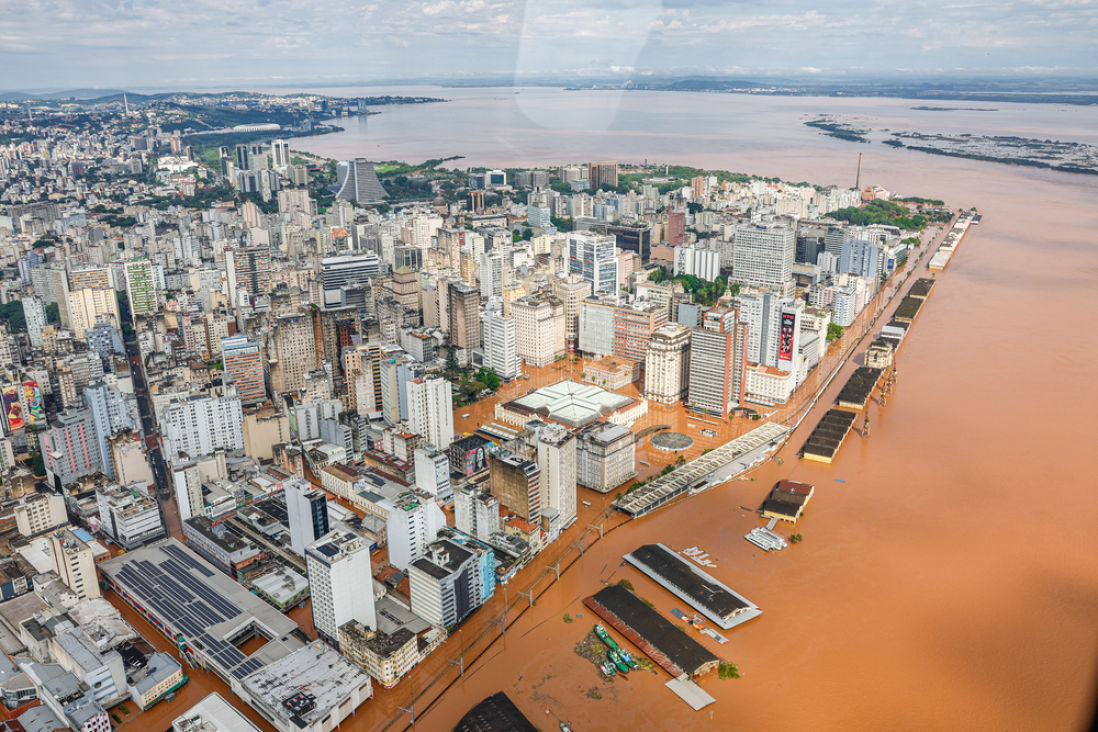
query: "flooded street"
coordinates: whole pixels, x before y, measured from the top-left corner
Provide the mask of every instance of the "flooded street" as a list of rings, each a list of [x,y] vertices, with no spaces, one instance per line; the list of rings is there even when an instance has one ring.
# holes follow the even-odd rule
[[[817,135],[800,122],[809,113],[863,114],[899,127],[913,116],[904,100],[756,98],[735,95],[625,94],[616,130],[580,131],[531,122],[504,129],[502,143],[482,127],[493,107],[468,91],[471,102],[446,105],[445,121],[422,109],[387,111],[356,133],[294,141],[316,153],[421,159],[461,154],[461,164],[554,164],[570,159],[656,160],[824,183],[852,184],[858,152],[865,152],[861,183],[980,209],[984,220],[966,236],[898,353],[898,383],[885,408],[871,402],[872,438],[851,434],[832,465],[802,462],[794,456],[843,383],[841,375],[780,454],[745,481],[734,481],[630,523],[615,512],[601,525],[606,537],[592,544],[609,497],[580,489],[580,520],[406,678],[361,707],[343,730],[407,729],[410,715],[400,713],[436,676],[444,679],[416,704],[416,730],[450,730],[471,706],[502,689],[542,731],[566,719],[574,730],[872,730],[876,729],[1075,730],[1090,721],[1098,662],[1098,462],[1093,444],[1097,348],[1091,314],[1098,285],[1098,178],[852,144]],[[763,609],[762,616],[726,633],[726,646],[689,632],[720,657],[739,664],[743,679],[720,680],[712,673],[699,683],[718,703],[697,714],[664,687],[668,674],[634,673],[605,683],[573,649],[595,621],[581,599],[624,577],[665,616],[686,605],[630,567],[621,567],[621,555],[650,542],[704,548],[717,563],[709,572]],[[963,128],[964,115],[948,118],[951,131],[1007,134],[1040,129],[1043,136],[1094,143],[1098,109],[1003,108]],[[796,528],[804,542],[767,555],[742,538],[761,522],[752,509],[782,477],[816,485],[815,496]],[[722,422],[714,439],[701,436],[702,424],[681,409],[655,406],[634,429],[666,423],[694,438],[688,459],[761,423],[739,418]],[[582,365],[563,361],[503,390],[504,399],[580,372]],[[201,674],[152,724],[131,729],[163,729],[166,710],[185,707],[221,683]],[[457,410],[454,429],[460,435],[493,418],[491,400]],[[638,452],[642,479],[675,458],[646,444]],[[556,578],[552,565],[564,553],[576,564]],[[463,678],[450,661],[468,646]],[[498,620],[505,604],[512,606],[504,637]],[[693,131],[718,118],[724,125],[708,134]],[[921,112],[928,125],[945,124],[939,114]],[[638,108],[651,127],[636,133]],[[678,125],[697,106],[699,122]],[[519,596],[548,569],[532,595]]]

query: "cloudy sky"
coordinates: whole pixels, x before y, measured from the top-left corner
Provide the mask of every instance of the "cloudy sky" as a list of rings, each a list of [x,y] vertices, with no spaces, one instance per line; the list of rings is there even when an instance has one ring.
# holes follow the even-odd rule
[[[609,77],[633,74],[699,74],[829,77],[980,75],[1098,76],[1098,0],[1027,0],[1019,2],[926,2],[922,0],[840,0],[810,4],[793,0],[403,0],[380,2],[355,0],[0,0],[0,88],[25,90],[79,88],[198,88],[240,84],[271,85],[302,83],[334,84],[381,80],[495,76],[532,77]]]

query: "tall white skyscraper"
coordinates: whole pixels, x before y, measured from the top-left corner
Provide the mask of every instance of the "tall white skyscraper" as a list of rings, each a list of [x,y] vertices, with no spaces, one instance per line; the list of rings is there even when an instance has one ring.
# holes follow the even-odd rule
[[[272,167],[279,172],[284,172],[290,167],[290,153],[288,143],[284,140],[279,139],[272,141],[271,145]]]
[[[733,262],[733,277],[738,282],[759,286],[783,286],[792,279],[792,267],[794,262],[796,243],[796,233],[793,228],[774,225],[745,225],[735,229],[735,244]]]
[[[377,629],[373,590],[373,577],[369,545],[355,534],[333,530],[307,548],[305,553],[311,600],[314,627],[322,639],[338,649],[339,627],[353,619],[370,628]]]
[[[415,450],[415,484],[417,489],[435,497],[447,498],[451,492],[450,479],[450,466],[447,451],[439,450],[434,445],[425,445]]]
[[[444,450],[449,447],[454,437],[452,392],[450,382],[441,376],[430,376],[423,378],[413,379],[407,383],[409,407],[409,418],[413,431],[423,436],[426,442]]]
[[[485,366],[493,370],[501,379],[514,379],[521,373],[521,362],[517,353],[515,322],[513,317],[504,316],[498,302],[494,308],[490,306],[482,315],[482,344]]]
[[[481,296],[485,298],[502,297],[508,270],[508,255],[500,251],[493,250],[482,254],[480,258],[480,286]]]
[[[41,298],[36,296],[24,297],[22,301],[28,336],[33,347],[41,347],[42,343],[41,331],[47,324],[47,318],[45,304]]]
[[[321,537],[329,533],[329,525],[326,494],[322,491],[313,487],[311,483],[296,477],[287,481],[284,489],[289,525],[292,551],[304,557],[306,548]]]
[[[434,500],[422,500],[413,493],[407,493],[398,497],[389,511],[387,526],[389,557],[390,564],[405,572],[412,562],[424,555],[427,545],[436,539],[440,528],[446,525],[445,515]]]
[[[774,293],[764,292],[752,295],[742,295],[738,297],[740,308],[740,321],[748,324],[747,359],[752,362],[778,368],[784,371],[795,371],[799,361],[801,310],[794,298],[783,298]]]

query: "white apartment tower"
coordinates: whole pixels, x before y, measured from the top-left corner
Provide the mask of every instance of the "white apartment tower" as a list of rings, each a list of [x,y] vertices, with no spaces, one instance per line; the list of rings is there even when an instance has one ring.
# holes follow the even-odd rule
[[[338,650],[338,628],[347,622],[355,620],[373,629],[377,629],[373,589],[373,576],[369,546],[362,538],[350,533],[334,531],[321,538],[306,549],[306,563],[311,595],[313,623],[320,637]]]
[[[735,245],[733,263],[733,277],[738,282],[755,286],[784,287],[792,278],[792,267],[795,257],[796,233],[793,228],[774,225],[748,225],[738,227],[735,231]]]
[[[518,356],[529,366],[540,367],[550,365],[556,358],[566,355],[564,304],[556,296],[530,295],[518,299],[512,305],[512,314],[515,320],[516,348]]]
[[[427,545],[436,539],[440,528],[446,525],[445,515],[434,500],[422,500],[413,493],[404,493],[395,500],[387,519],[389,563],[406,573],[411,563],[425,554]]]
[[[501,378],[506,380],[513,379],[521,374],[521,363],[517,350],[516,324],[514,317],[504,316],[501,308],[497,303],[495,308],[490,307],[482,315],[482,344],[485,366],[493,370]]]
[[[454,437],[452,392],[450,382],[441,376],[429,376],[424,378],[414,379],[407,383],[409,418],[413,431],[423,436],[426,442],[444,450],[449,447]]]

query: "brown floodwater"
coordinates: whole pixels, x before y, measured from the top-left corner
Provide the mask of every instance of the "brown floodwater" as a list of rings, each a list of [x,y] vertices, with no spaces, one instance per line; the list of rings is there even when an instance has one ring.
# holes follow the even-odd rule
[[[852,183],[858,152],[864,153],[861,183],[980,208],[984,220],[965,239],[898,354],[898,383],[885,408],[871,404],[872,438],[850,437],[831,466],[798,461],[794,454],[842,382],[838,380],[782,453],[784,464],[769,463],[745,482],[733,482],[610,532],[547,590],[431,709],[417,708],[416,730],[449,730],[474,703],[503,689],[543,731],[566,719],[577,732],[624,729],[849,730],[873,729],[1080,730],[1092,715],[1098,652],[1098,463],[1093,443],[1098,347],[1091,315],[1098,289],[1098,178],[942,157],[821,137],[801,123],[817,113],[856,115],[892,129],[1022,135],[1096,143],[1098,109],[994,104],[999,113],[913,112],[904,100],[763,98],[738,95],[626,93],[604,127],[582,125],[605,99],[592,94],[537,91],[520,104],[508,90],[444,90],[451,104],[387,111],[342,134],[294,142],[318,154],[410,159],[464,155],[461,165],[525,165],[589,159],[654,160],[818,182]],[[654,540],[679,548],[697,544],[719,561],[712,574],[760,606],[762,616],[728,633],[724,647],[703,639],[719,656],[739,664],[743,679],[700,681],[718,703],[696,714],[663,686],[664,672],[604,682],[571,648],[589,631],[593,616],[580,602],[608,582],[626,578],[665,615],[684,604],[631,568],[620,568],[622,554]],[[777,554],[763,554],[741,537],[761,521],[738,506],[755,506],[781,477],[815,484],[815,498],[796,528],[805,540]],[[499,613],[499,595],[411,676],[362,707],[345,729],[378,730]],[[592,502],[566,538],[537,559],[538,568],[550,564],[598,512],[604,499],[584,490],[580,498]],[[511,603],[541,569],[533,567],[509,588]]]

